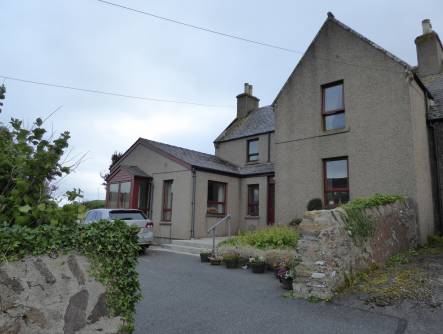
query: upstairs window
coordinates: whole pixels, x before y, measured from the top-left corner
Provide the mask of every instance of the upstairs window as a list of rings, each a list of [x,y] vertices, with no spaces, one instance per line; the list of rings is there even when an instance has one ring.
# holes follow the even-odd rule
[[[162,216],[162,221],[170,222],[172,217],[172,207],[173,197],[172,188],[173,180],[165,180],[163,183],[163,195]]]
[[[252,139],[247,141],[247,161],[249,162],[253,162],[258,161],[259,157],[258,144],[258,139]]]
[[[341,158],[329,159],[323,161],[324,167],[324,202],[327,207],[335,207],[341,204],[345,203],[349,201],[349,189],[348,166],[348,160],[345,156],[345,158]]]
[[[226,183],[212,181],[208,181],[208,186],[207,209],[207,213],[215,215],[224,215],[226,212]]]
[[[259,216],[259,186],[258,184],[254,184],[252,185],[248,185],[248,206],[247,215],[250,216],[255,216],[255,217]]]
[[[345,128],[345,116],[344,97],[343,82],[342,81],[322,86],[322,106],[323,126],[324,130],[329,130],[340,129]]]

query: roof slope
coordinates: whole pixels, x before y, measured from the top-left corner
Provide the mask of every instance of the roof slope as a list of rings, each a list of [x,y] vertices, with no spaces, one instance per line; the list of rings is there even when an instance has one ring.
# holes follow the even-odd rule
[[[163,152],[165,154],[171,158],[181,161],[188,165],[188,167],[193,167],[200,169],[230,174],[238,176],[244,176],[271,173],[273,172],[273,165],[269,163],[265,164],[256,164],[245,167],[240,167],[226,161],[216,156],[180,147],[167,144],[146,139],[140,137],[139,142],[148,148]]]
[[[266,106],[264,107],[258,108],[248,113],[246,117],[241,118],[237,118],[215,139],[214,143],[222,142],[245,137],[275,131],[275,119],[273,110],[272,106]]]
[[[431,75],[426,77],[422,77],[421,80],[431,94],[436,105],[431,105],[431,110],[428,115],[429,119],[443,119],[443,73],[439,73],[441,74]]]

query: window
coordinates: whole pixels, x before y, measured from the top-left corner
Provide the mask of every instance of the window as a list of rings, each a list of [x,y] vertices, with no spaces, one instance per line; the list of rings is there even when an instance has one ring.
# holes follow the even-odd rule
[[[322,108],[323,124],[324,130],[329,130],[340,129],[345,127],[345,115],[343,86],[343,82],[338,82],[329,84],[322,86]]]
[[[248,185],[248,204],[247,215],[250,216],[259,216],[259,187],[258,183],[253,185]]]
[[[163,183],[163,199],[162,220],[165,221],[171,221],[172,215],[172,205],[173,197],[172,188],[173,180],[165,180]]]
[[[120,193],[119,191],[120,196],[120,200],[119,207],[124,208],[129,208],[130,202],[130,198],[131,182],[124,182],[120,184]]]
[[[109,186],[108,205],[108,207],[112,208],[116,208],[118,205],[118,198],[119,184],[117,183],[111,183]]]
[[[226,212],[226,183],[217,182],[213,181],[208,181],[208,186],[207,209],[207,214],[224,215]]]
[[[151,191],[152,187],[151,184],[152,183],[147,180],[140,180],[139,183],[138,204],[138,209],[143,210],[143,211],[148,213],[148,217],[149,216],[149,212],[151,208]]]
[[[144,220],[147,218],[145,214],[144,213],[140,211],[130,210],[114,210],[109,212],[109,219],[114,220]]]
[[[247,141],[247,161],[249,162],[258,161],[259,156],[258,145],[258,139],[252,139]]]
[[[345,203],[349,201],[349,189],[348,166],[348,158],[337,158],[335,159],[329,159],[323,161],[324,167],[324,200],[325,206],[330,207],[334,207],[340,204]]]

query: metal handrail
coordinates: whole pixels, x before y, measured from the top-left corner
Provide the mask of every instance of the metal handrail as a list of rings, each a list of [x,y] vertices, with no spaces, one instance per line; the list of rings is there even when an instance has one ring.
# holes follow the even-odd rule
[[[230,229],[231,221],[231,215],[226,215],[225,217],[220,220],[215,224],[209,228],[207,232],[208,234],[212,231],[213,244],[212,249],[212,254],[215,255],[215,232],[217,227],[222,224],[227,223],[228,227],[228,237],[232,236],[231,235],[231,227]]]

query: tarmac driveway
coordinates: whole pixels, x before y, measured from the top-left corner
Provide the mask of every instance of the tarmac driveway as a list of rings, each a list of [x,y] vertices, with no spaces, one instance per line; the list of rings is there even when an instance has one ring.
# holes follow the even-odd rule
[[[402,333],[407,325],[405,321],[397,318],[373,313],[332,303],[310,303],[304,300],[296,300],[283,297],[284,292],[271,274],[253,274],[243,269],[235,269],[229,270],[221,266],[213,266],[201,263],[198,257],[150,250],[148,254],[140,257],[138,267],[143,297],[137,308],[135,334],[153,333],[170,334],[174,333],[205,334],[228,333],[238,334],[285,333],[359,333]]]

